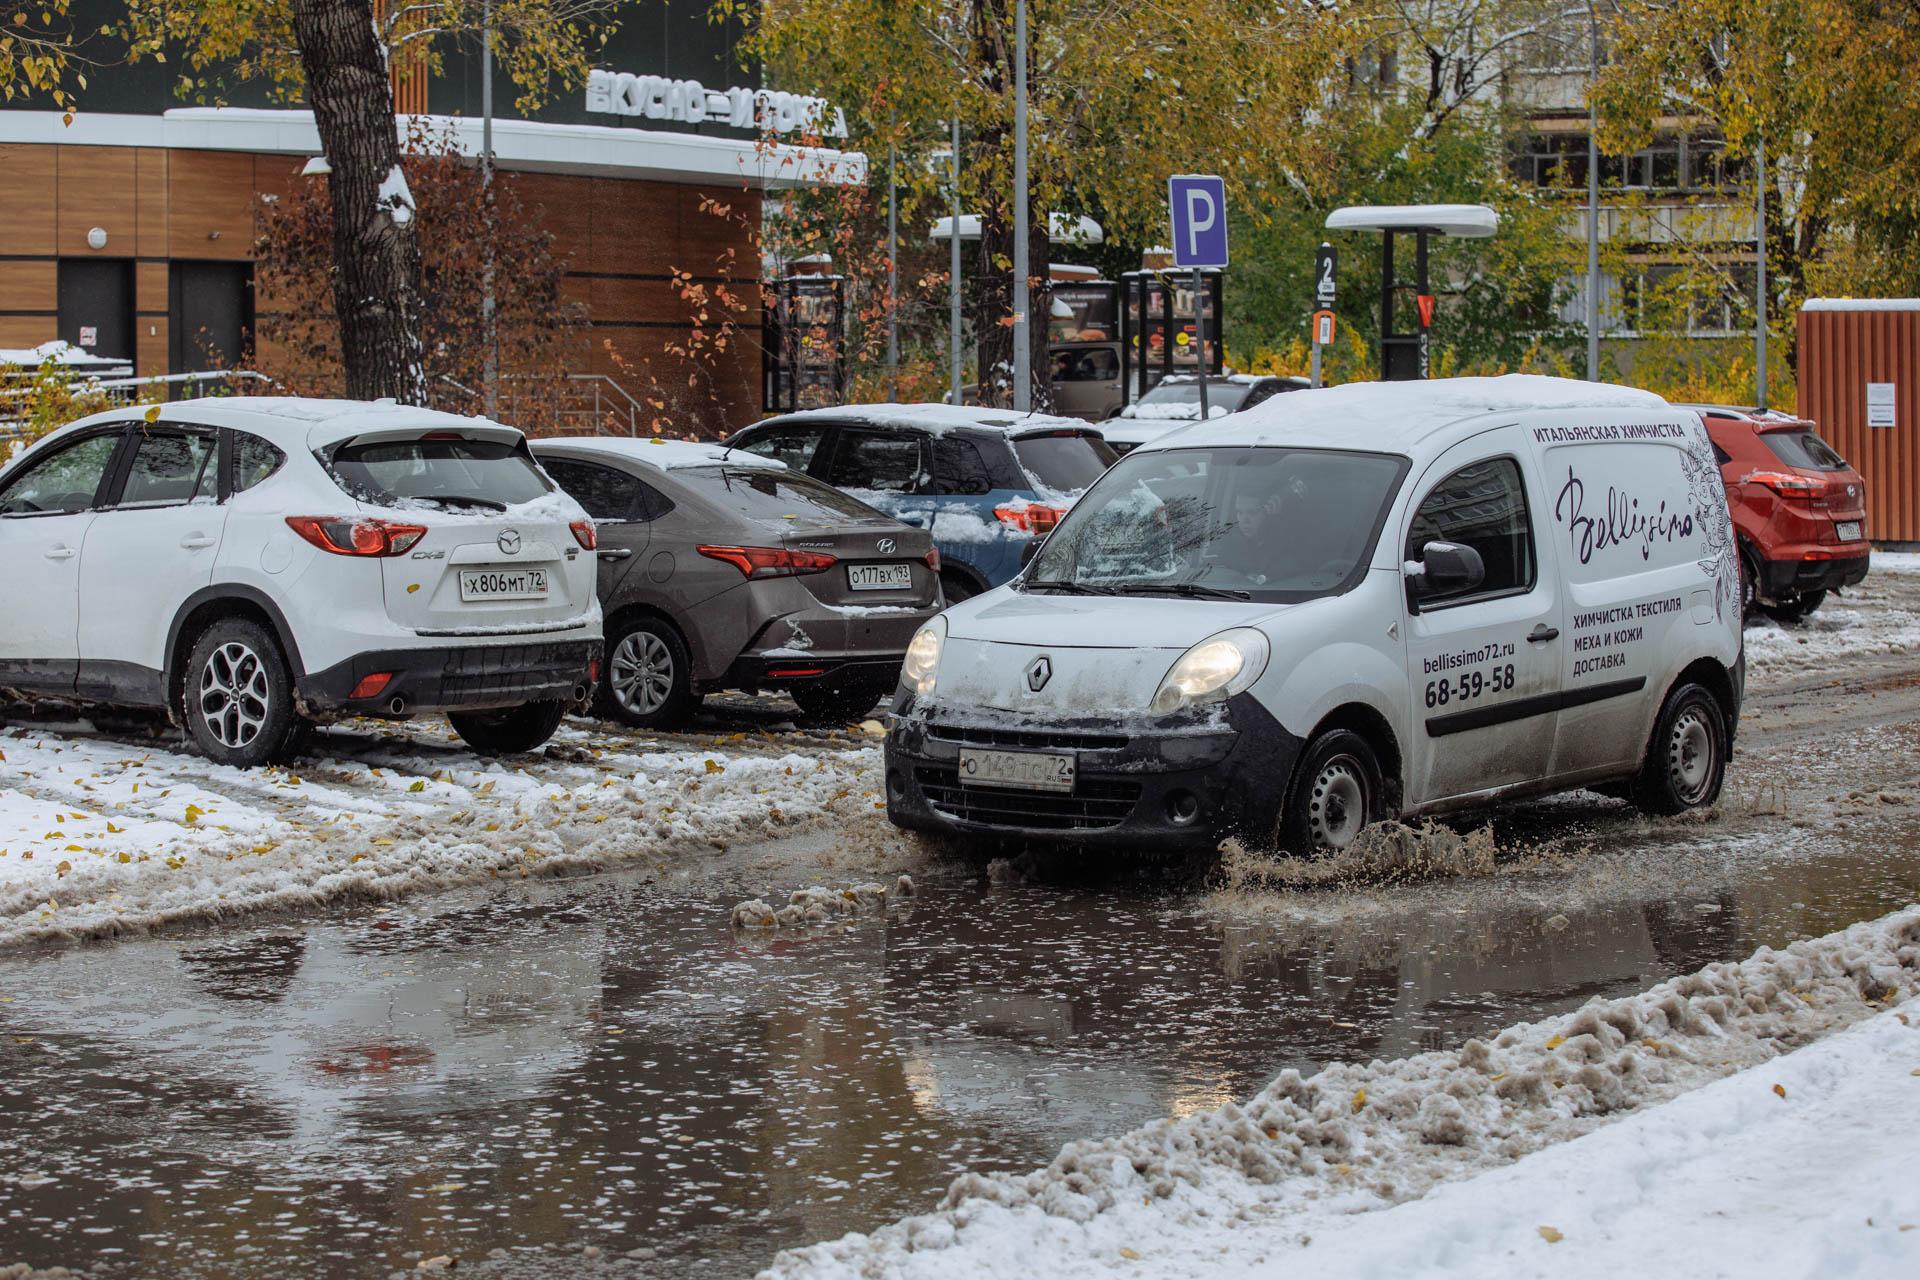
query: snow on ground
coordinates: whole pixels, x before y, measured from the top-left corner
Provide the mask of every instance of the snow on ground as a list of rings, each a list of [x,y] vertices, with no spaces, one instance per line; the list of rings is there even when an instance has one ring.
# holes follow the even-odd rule
[[[1750,1081],[1765,1078],[1768,1100],[1803,1123],[1775,1128],[1781,1142],[1838,1140],[1819,1109],[1845,1109],[1832,1056],[1778,1057],[1888,1009],[1920,992],[1920,906],[1842,932],[1703,969],[1632,997],[1594,1002],[1570,1015],[1509,1028],[1496,1037],[1391,1063],[1332,1064],[1309,1078],[1289,1069],[1254,1098],[1110,1138],[1070,1143],[1049,1167],[1027,1175],[967,1173],[953,1183],[940,1210],[866,1233],[779,1254],[761,1280],[927,1280],[988,1274],[1213,1276],[1277,1275],[1276,1260],[1326,1239],[1328,1265],[1300,1273],[1363,1276],[1529,1274],[1574,1264],[1616,1275],[1624,1259],[1660,1257],[1690,1224],[1650,1191],[1663,1164],[1640,1138],[1655,1135],[1677,1154],[1739,1168],[1733,1134],[1751,1121]],[[1891,1213],[1910,1223],[1914,1194],[1872,1177],[1910,1154],[1920,1080],[1911,1080],[1898,1119],[1879,1109],[1853,1114],[1851,1126],[1885,1129],[1854,1180],[1831,1144],[1769,1174],[1787,1188],[1808,1167],[1843,1185],[1804,1192],[1806,1213],[1818,1223],[1850,1208],[1860,1220]],[[1873,1266],[1866,1249],[1920,1248],[1912,1232],[1893,1241],[1852,1231],[1827,1260],[1855,1259],[1855,1274],[1912,1274]],[[1551,1171],[1594,1178],[1602,1198],[1585,1205],[1564,1181],[1541,1181],[1518,1159],[1546,1149]],[[1843,1063],[1878,1054],[1893,1031],[1882,1018],[1831,1050]],[[1748,1228],[1775,1225],[1784,1209],[1761,1193],[1742,1206]],[[1595,1132],[1612,1162],[1584,1159],[1576,1138]],[[1746,1253],[1787,1263],[1794,1255],[1755,1238]],[[1891,1079],[1875,1069],[1860,1096],[1884,1099]],[[1669,1101],[1726,1076],[1725,1089],[1677,1104]],[[1715,1184],[1697,1181],[1685,1193],[1695,1205],[1713,1200]],[[1609,1250],[1581,1235],[1606,1230],[1627,1247]],[[1433,1206],[1419,1197],[1477,1173]],[[1637,1112],[1639,1127],[1608,1132],[1602,1126]],[[1891,1025],[1920,1039],[1904,1009]],[[1754,1125],[1750,1153],[1768,1142],[1764,1126]],[[1490,1169],[1506,1180],[1479,1191]],[[1667,1275],[1712,1274],[1676,1266]],[[1624,1216],[1609,1221],[1608,1196]],[[1555,1245],[1537,1227],[1562,1235]]]
[[[417,733],[382,737],[325,734],[293,768],[238,771],[171,749],[26,726],[0,734],[0,945],[44,937],[87,937],[134,931],[173,920],[320,903],[347,896],[385,897],[495,878],[648,862],[862,816],[880,804],[879,751],[861,746],[816,753],[646,749],[643,745],[566,733],[555,755],[486,760]]]
[[[1838,596],[1830,596],[1816,612],[1800,622],[1785,625],[1763,618],[1749,625],[1744,634],[1750,674],[1785,674],[1789,671],[1829,667],[1855,657],[1920,652],[1920,608],[1913,599],[1911,575],[1920,574],[1920,554],[1875,552],[1866,581]]]

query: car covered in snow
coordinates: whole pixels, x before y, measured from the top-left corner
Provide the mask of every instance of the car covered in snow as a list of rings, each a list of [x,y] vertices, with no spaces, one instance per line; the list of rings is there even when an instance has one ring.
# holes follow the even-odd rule
[[[860,405],[810,410],[769,419],[739,432],[727,442],[733,448],[779,460],[845,491],[902,522],[929,530],[941,556],[941,583],[948,602],[965,599],[1009,580],[1019,570],[1026,547],[1050,532],[1072,502],[1105,471],[1115,457],[1096,429],[1081,420],[982,407],[924,403]]]
[[[1165,376],[1138,400],[1122,408],[1115,418],[1101,424],[1101,434],[1117,454],[1123,455],[1142,444],[1200,418],[1200,380],[1190,373]],[[1231,374],[1207,379],[1208,418],[1222,417],[1252,408],[1279,394],[1309,388],[1310,380],[1293,376]]]
[[[1075,506],[1014,583],[951,608],[912,639],[886,743],[887,810],[895,823],[920,830],[1186,852],[1211,849],[1224,836],[1308,856],[1346,848],[1369,822],[1573,787],[1611,788],[1662,814],[1708,807],[1719,794],[1745,683],[1735,549],[1720,473],[1699,414],[1637,390],[1547,378],[1513,377],[1347,386],[1287,395],[1247,413],[1193,426],[1123,457]]]
[[[212,760],[247,767],[284,757],[304,724],[352,714],[394,718],[444,711],[469,746],[488,751],[530,750],[550,737],[568,707],[590,696],[599,654],[602,616],[594,591],[595,530],[583,510],[545,477],[518,430],[486,420],[391,404],[281,397],[225,397],[109,411],[74,422],[39,441],[0,473],[0,564],[4,564],[10,604],[0,616],[0,687],[27,694],[165,710]]]
[[[1726,488],[1740,554],[1745,607],[1786,623],[1799,620],[1816,610],[1830,592],[1856,585],[1867,577],[1871,547],[1866,526],[1866,486],[1863,477],[1821,437],[1815,423],[1776,411],[1697,405],[1716,450]]]
[[[918,627],[940,610],[939,557],[926,530],[912,528],[784,463],[718,444],[616,437],[538,439],[532,449],[544,468],[594,518],[600,542],[598,588],[605,615],[605,666],[597,704],[602,714],[639,727],[673,730],[689,723],[704,693],[725,688],[786,690],[808,720],[843,723],[872,709],[896,684],[905,646]]]

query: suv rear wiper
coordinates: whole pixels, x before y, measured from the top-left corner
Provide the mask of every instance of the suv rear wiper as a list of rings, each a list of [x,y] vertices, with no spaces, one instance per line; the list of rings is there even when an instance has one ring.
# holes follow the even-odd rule
[[[1023,583],[1024,590],[1050,590],[1073,594],[1108,596],[1118,594],[1113,588],[1091,585],[1065,580],[1030,580]]]
[[[1116,589],[1121,594],[1171,594],[1188,598],[1218,599],[1244,601],[1252,599],[1251,593],[1243,590],[1212,587],[1189,582],[1171,582],[1160,584],[1128,584]]]
[[[430,502],[448,506],[467,506],[502,512],[507,511],[507,504],[496,500],[466,495],[440,495],[428,494],[413,496],[414,501]]]

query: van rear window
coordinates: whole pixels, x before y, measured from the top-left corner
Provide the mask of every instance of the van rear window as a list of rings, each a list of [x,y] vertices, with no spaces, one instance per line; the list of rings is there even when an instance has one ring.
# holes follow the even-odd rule
[[[411,439],[346,442],[335,450],[328,462],[329,472],[346,492],[359,500],[387,506],[420,501],[452,507],[500,508],[536,500],[552,491],[522,441],[505,442],[434,433]]]
[[[1813,430],[1800,429],[1761,432],[1761,439],[1781,462],[1792,467],[1823,471],[1838,471],[1847,469],[1848,463]]]

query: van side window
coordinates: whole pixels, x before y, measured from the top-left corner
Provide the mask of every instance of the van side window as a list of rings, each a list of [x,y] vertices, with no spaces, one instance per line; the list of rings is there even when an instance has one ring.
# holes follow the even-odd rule
[[[1405,553],[1408,560],[1420,560],[1425,543],[1442,540],[1468,546],[1478,552],[1485,566],[1485,580],[1469,594],[1455,598],[1480,598],[1529,590],[1535,582],[1535,560],[1532,534],[1521,472],[1513,459],[1501,458],[1473,464],[1453,473],[1434,487],[1423,500],[1411,524]],[[1426,596],[1426,603],[1440,603],[1448,596]]]

